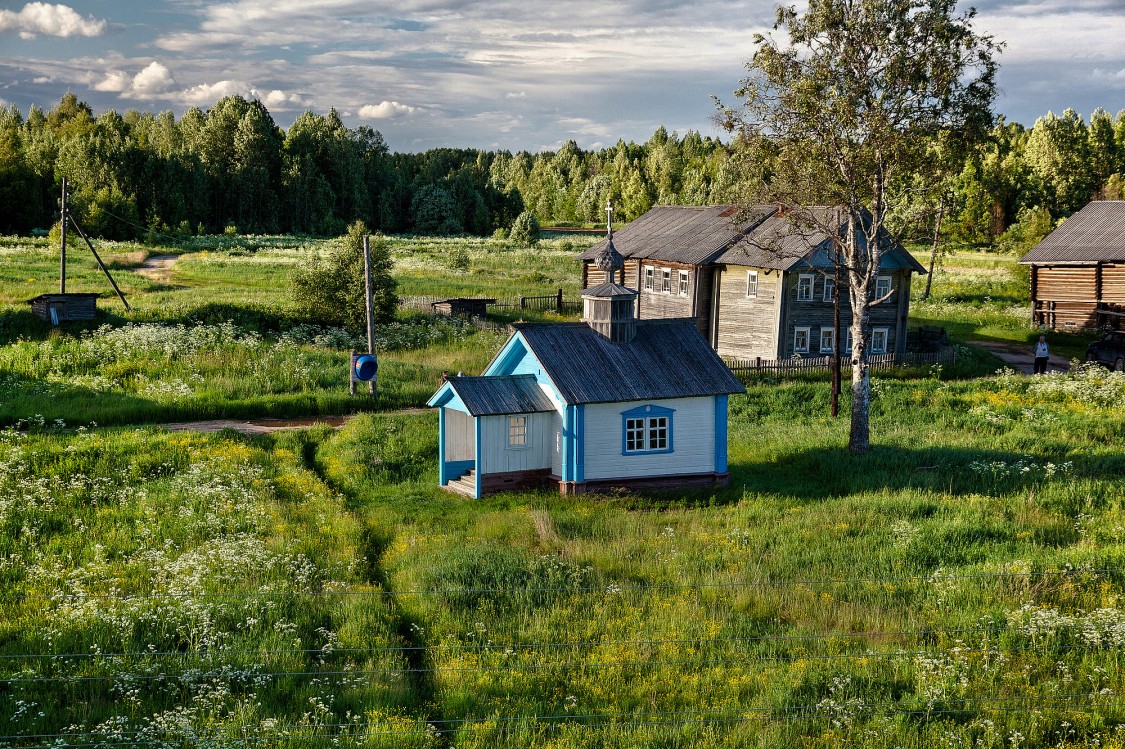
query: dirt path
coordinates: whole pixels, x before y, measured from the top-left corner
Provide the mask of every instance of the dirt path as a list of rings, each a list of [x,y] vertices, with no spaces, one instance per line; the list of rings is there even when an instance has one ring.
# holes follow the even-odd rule
[[[132,271],[160,283],[165,283],[169,281],[170,277],[171,269],[179,257],[179,254],[166,254],[162,255],[154,255],[149,257],[138,267]]]
[[[306,429],[318,425],[326,425],[336,429],[341,427],[355,415],[344,416],[320,416],[285,419],[227,420],[216,420],[160,424],[152,425],[174,432],[187,431],[205,433],[213,433],[228,429],[249,435],[262,435],[284,430]],[[415,415],[429,413],[431,409],[411,408],[386,413],[393,415]]]
[[[971,344],[987,350],[1003,360],[1006,365],[1019,372],[1026,374],[1033,374],[1033,357],[1031,344],[1017,344],[989,341],[975,341]],[[1062,357],[1055,355],[1050,355],[1048,362],[1047,372],[1068,372],[1071,364]]]

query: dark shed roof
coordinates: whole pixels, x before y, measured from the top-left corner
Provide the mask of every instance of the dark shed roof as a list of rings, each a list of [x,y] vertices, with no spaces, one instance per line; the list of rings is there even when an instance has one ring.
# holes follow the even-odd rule
[[[1125,261],[1125,201],[1093,201],[1067,219],[1020,259],[1022,264],[1091,263],[1102,261]]]
[[[636,321],[636,337],[629,343],[611,343],[584,323],[525,323],[515,325],[564,399],[571,404],[649,400],[744,393],[745,389],[698,331],[692,319],[654,319]]]
[[[462,400],[472,416],[481,416],[526,413],[545,412],[556,410],[551,401],[538,385],[535,375],[487,376],[470,377],[463,376],[449,378],[448,383],[453,390]]]
[[[755,206],[747,209],[741,218],[736,206],[721,205],[704,207],[684,206],[656,206],[612,235],[614,244],[624,258],[640,258],[690,264],[703,264],[751,228],[757,225],[776,209],[772,206]],[[609,241],[604,240],[578,256],[583,260],[593,260]]]

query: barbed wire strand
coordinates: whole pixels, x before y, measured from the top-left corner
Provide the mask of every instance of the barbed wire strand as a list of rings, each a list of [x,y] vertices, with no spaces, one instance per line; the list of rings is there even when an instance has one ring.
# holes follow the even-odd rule
[[[1026,653],[1060,653],[1109,647],[1090,644],[1074,644],[1052,648],[936,650],[871,653],[829,654],[795,654],[771,656],[744,654],[737,658],[702,658],[682,660],[645,660],[594,662],[582,661],[526,664],[514,663],[455,667],[356,669],[308,671],[282,671],[192,672],[177,674],[125,674],[78,676],[27,676],[0,678],[0,684],[66,683],[83,683],[113,681],[142,681],[195,682],[218,678],[251,681],[263,679],[283,679],[289,677],[347,677],[479,672],[539,672],[551,670],[571,670],[650,667],[654,666],[709,667],[753,663],[790,662],[800,660],[815,660],[822,661],[931,656],[936,655],[1014,655]]]
[[[514,643],[441,643],[429,645],[371,647],[367,648],[344,648],[340,647],[272,650],[266,649],[229,650],[153,651],[68,653],[25,653],[0,655],[0,662],[5,660],[126,658],[145,657],[188,657],[211,658],[236,655],[282,656],[287,655],[314,655],[327,656],[339,653],[353,654],[402,653],[449,650],[487,651],[491,650],[576,649],[585,647],[736,643],[743,644],[800,641],[882,639],[896,637],[928,637],[942,635],[962,635],[1019,633],[1036,634],[1024,626],[869,631],[865,632],[839,632],[767,635],[723,638],[672,638],[668,639],[557,641]]]
[[[47,600],[60,602],[94,600],[119,600],[126,601],[155,599],[272,598],[304,596],[319,597],[348,596],[414,596],[523,595],[537,593],[601,593],[610,595],[634,592],[782,587],[873,584],[878,585],[915,582],[930,583],[953,581],[1061,576],[1108,575],[1125,573],[1125,568],[1102,568],[1098,569],[1074,569],[950,575],[823,579],[766,580],[714,583],[690,583],[624,586],[611,583],[595,586],[524,588],[478,588],[416,589],[403,591],[346,589],[311,591],[251,591],[239,593],[170,593],[118,594],[105,593],[9,594],[0,596],[0,600]]]

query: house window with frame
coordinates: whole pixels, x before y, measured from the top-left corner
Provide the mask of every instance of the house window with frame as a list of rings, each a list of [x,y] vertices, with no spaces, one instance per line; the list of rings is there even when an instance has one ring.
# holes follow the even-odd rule
[[[528,445],[527,419],[526,415],[509,416],[508,430],[508,448],[524,448]]]
[[[835,332],[833,327],[822,327],[820,330],[820,338],[819,351],[823,354],[831,354],[835,352]]]
[[[661,291],[664,293],[671,293],[672,288],[671,281],[671,270],[665,267],[662,271]]]
[[[746,297],[752,299],[757,298],[758,292],[758,271],[754,270],[747,271]]]
[[[653,266],[645,266],[644,271],[644,289],[647,291],[654,291],[654,280],[655,274]]]
[[[678,284],[679,294],[685,296],[689,294],[689,272],[681,269],[678,276]]]
[[[672,427],[674,410],[653,405],[646,405],[623,412],[623,436],[622,453],[626,455],[664,453],[673,453]]]
[[[892,293],[892,277],[888,275],[881,275],[876,278],[875,292],[874,297],[877,300],[887,297]]]
[[[810,274],[803,274],[798,277],[797,294],[798,301],[811,301],[813,298],[814,276]]]
[[[797,327],[794,333],[794,353],[809,353],[810,331],[810,327]]]
[[[824,284],[823,301],[829,303],[835,302],[834,301],[835,280],[826,278]]]
[[[872,330],[871,343],[871,353],[876,354],[885,354],[887,351],[887,347],[889,328],[875,328]]]

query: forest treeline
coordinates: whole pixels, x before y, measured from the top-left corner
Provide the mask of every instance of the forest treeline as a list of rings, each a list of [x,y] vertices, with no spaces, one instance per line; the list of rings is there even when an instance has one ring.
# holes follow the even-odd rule
[[[659,128],[644,144],[620,141],[612,147],[587,152],[570,140],[557,151],[536,153],[444,148],[413,154],[392,153],[381,134],[368,126],[347,128],[333,109],[326,116],[306,111],[284,132],[261,102],[236,96],[223,98],[207,111],[194,108],[182,115],[108,111],[95,117],[90,107],[68,92],[52,110],[0,108],[0,233],[27,233],[57,221],[60,179],[68,178],[74,210],[88,231],[107,238],[137,238],[147,231],[181,235],[218,232],[340,234],[356,219],[386,233],[485,234],[510,226],[522,211],[531,211],[542,223],[586,223],[603,221],[605,201],[612,200],[624,220],[634,219],[655,204],[703,205],[734,200],[739,193],[739,173],[729,145],[691,130],[682,136]],[[1125,111],[1114,117],[1099,108],[1088,122],[1072,110],[1042,117],[1030,128],[1000,120],[988,140],[960,158],[946,172],[941,202],[943,234],[957,241],[988,242],[1040,232],[1094,198],[1121,199],[1125,190]],[[906,191],[902,215],[912,217],[920,237],[935,204],[933,190]]]

